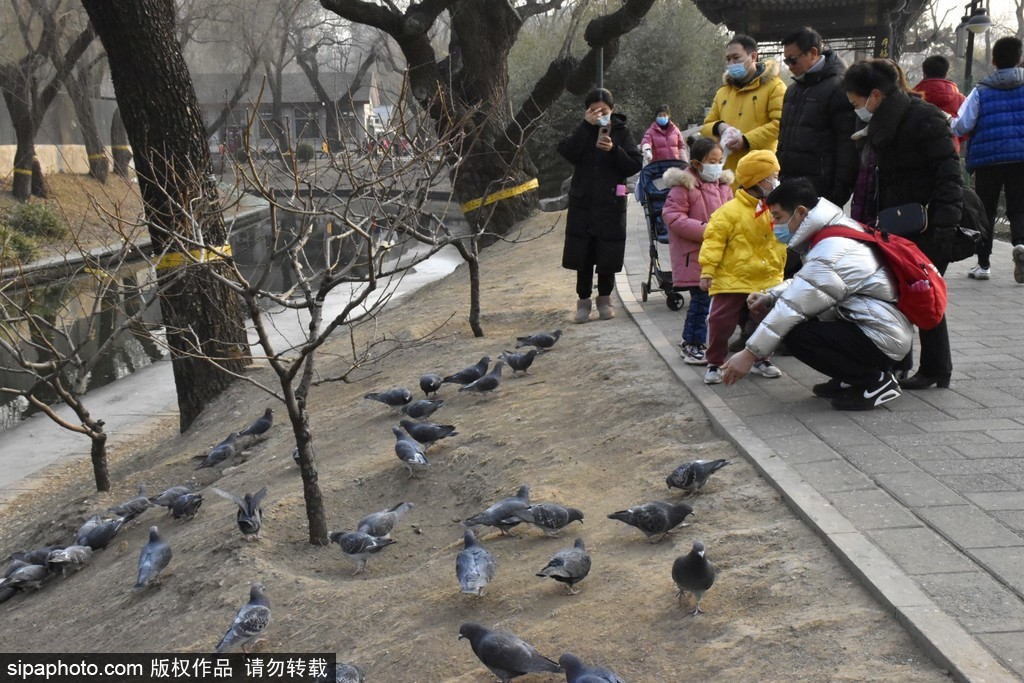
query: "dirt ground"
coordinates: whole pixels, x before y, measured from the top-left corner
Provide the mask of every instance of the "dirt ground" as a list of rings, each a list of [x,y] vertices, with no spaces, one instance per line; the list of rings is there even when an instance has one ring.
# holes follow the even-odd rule
[[[670,374],[627,315],[579,326],[568,323],[574,301],[572,274],[559,269],[561,231],[542,233],[563,215],[539,214],[524,229],[535,241],[495,245],[483,255],[485,338],[474,339],[464,321],[469,302],[466,267],[393,306],[379,319],[379,332],[400,339],[415,339],[453,315],[436,340],[386,356],[365,383],[319,385],[310,397],[318,469],[331,530],[351,529],[362,515],[408,500],[416,505],[392,535],[398,542],[372,558],[361,576],[335,545],[314,548],[307,541],[300,477],[291,457],[290,429],[280,421],[263,440],[223,467],[196,472],[199,485],[241,493],[268,486],[261,543],[245,543],[235,524],[233,504],[209,492],[195,520],[178,524],[154,508],[74,577],[50,579],[37,594],[16,596],[0,607],[0,649],[7,651],[212,651],[256,579],[264,582],[274,615],[262,652],[330,651],[365,668],[368,682],[494,681],[457,635],[460,623],[470,620],[514,631],[552,659],[569,650],[632,681],[936,681],[947,679],[730,445],[712,432],[703,411]],[[197,456],[262,413],[274,401],[240,381],[184,435],[176,434],[176,418],[139,441],[111,438],[115,492],[95,494],[85,460],[48,469],[45,486],[20,498],[0,517],[0,555],[45,544],[68,544],[86,516],[132,496],[141,482],[153,493],[190,480]],[[513,346],[515,335],[557,328],[566,332],[554,350],[538,357],[528,377],[505,377],[498,393],[480,398],[443,386],[444,406],[433,419],[458,426],[460,434],[430,449],[430,470],[411,480],[394,454],[390,427],[398,421],[386,406],[360,398],[368,391],[403,385],[416,392],[420,373],[455,371]],[[510,538],[484,532],[482,541],[496,557],[497,575],[481,599],[460,595],[453,570],[465,519],[524,484],[532,485],[532,499],[580,506],[587,518],[552,540],[523,526]],[[732,459],[692,501],[697,519],[659,544],[647,544],[639,531],[607,518],[608,513],[649,500],[679,500],[680,492],[666,490],[664,477],[688,458]],[[670,572],[673,560],[700,539],[720,572],[696,619],[677,604]],[[594,566],[579,595],[567,596],[562,585],[534,575],[558,549],[570,546],[577,535],[585,538]],[[175,553],[161,586],[134,592],[137,558],[151,524],[158,524]],[[562,677],[538,673],[521,681],[557,681]],[[325,355],[320,372],[331,375],[332,359]],[[265,368],[251,373],[269,383]]]

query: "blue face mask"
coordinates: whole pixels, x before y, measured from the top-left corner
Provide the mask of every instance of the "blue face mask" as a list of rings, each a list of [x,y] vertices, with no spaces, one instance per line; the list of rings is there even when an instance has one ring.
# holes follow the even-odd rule
[[[666,116],[660,116],[656,117],[656,122],[661,126],[667,126],[669,122],[669,118]]]
[[[611,115],[606,115],[598,118],[597,120],[597,124],[602,127],[609,126],[611,121]]]
[[[788,226],[788,222],[784,223],[777,223],[773,224],[773,231],[776,238],[781,244],[788,244],[792,236]]]
[[[744,78],[747,72],[747,68],[744,62],[736,64],[731,64],[727,65],[726,70],[728,76],[735,80],[740,80]]]

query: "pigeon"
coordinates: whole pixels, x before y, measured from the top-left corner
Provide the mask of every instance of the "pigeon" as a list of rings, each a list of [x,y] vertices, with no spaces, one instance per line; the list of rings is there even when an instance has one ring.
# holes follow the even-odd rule
[[[539,577],[549,577],[566,584],[569,595],[575,595],[580,592],[574,585],[583,580],[589,573],[591,566],[591,559],[585,548],[583,538],[576,538],[573,548],[563,549],[557,552],[544,568],[535,575]]]
[[[271,619],[271,611],[269,602],[264,593],[264,586],[260,583],[253,583],[250,590],[250,597],[249,602],[241,607],[237,613],[232,624],[217,646],[215,653],[226,653],[240,646],[245,653],[245,645],[251,641],[258,638],[266,629]]]
[[[560,657],[559,663],[565,671],[567,683],[625,683],[619,676],[610,670],[602,667],[587,666],[575,654],[567,652]]]
[[[497,527],[503,535],[507,534],[508,530],[522,522],[514,515],[529,506],[529,497],[530,489],[529,485],[524,484],[519,489],[515,497],[502,499],[485,510],[465,520],[463,525],[468,526],[484,525]]]
[[[364,399],[375,400],[391,407],[397,409],[411,402],[412,398],[411,392],[405,388],[395,388],[382,392],[372,392],[364,395]]]
[[[411,437],[423,445],[425,449],[429,449],[433,444],[442,439],[452,436],[459,435],[454,425],[444,425],[428,422],[420,423],[405,419],[401,419],[400,424]]]
[[[245,493],[244,498],[240,498],[234,494],[212,487],[213,492],[235,503],[239,509],[236,516],[238,526],[246,541],[259,540],[259,533],[261,529],[261,520],[262,512],[260,505],[267,492],[267,487],[265,486],[253,494]]]
[[[0,583],[0,587],[24,590],[32,589],[37,590],[41,587],[41,583],[50,575],[50,571],[46,566],[39,564],[25,564],[9,572]]]
[[[196,466],[195,470],[206,468],[214,467],[236,454],[236,440],[240,434],[233,432],[219,444],[212,449],[203,462]]]
[[[582,524],[585,516],[582,511],[576,508],[566,507],[552,503],[541,503],[528,506],[523,510],[517,511],[513,516],[524,522],[532,524],[543,531],[548,536],[557,536],[558,532],[573,521],[578,521]]]
[[[142,549],[139,559],[138,568],[138,579],[133,589],[138,590],[159,581],[159,575],[169,563],[172,557],[172,552],[170,547],[160,535],[157,526],[151,526],[149,532],[149,541]]]
[[[149,499],[153,504],[167,507],[170,514],[173,502],[179,497],[185,494],[193,492],[193,485],[180,485],[171,487],[167,489],[157,496]]]
[[[429,463],[425,457],[422,445],[417,441],[403,432],[399,427],[392,427],[392,431],[396,438],[396,442],[394,448],[396,454],[409,471],[409,477],[412,477],[414,468],[420,469],[428,467]]]
[[[188,521],[194,518],[203,501],[203,496],[198,493],[185,493],[174,500],[169,507],[171,513],[174,518]]]
[[[477,380],[459,388],[459,392],[468,391],[480,393],[490,392],[498,388],[501,382],[501,372],[504,365],[504,361],[498,359],[490,372]]]
[[[533,335],[517,337],[516,349],[525,346],[533,346],[542,351],[546,351],[552,348],[562,335],[563,331],[559,329],[550,333],[544,332],[533,334]]]
[[[471,594],[482,597],[483,590],[493,577],[495,570],[494,558],[491,553],[478,542],[471,529],[464,529],[464,548],[456,557],[456,575],[460,585],[460,589],[463,594]]]
[[[436,395],[444,380],[440,375],[432,373],[422,375],[419,379],[419,385],[427,398],[432,394]]]
[[[107,547],[126,522],[122,516],[108,521],[101,521],[99,515],[95,515],[79,529],[76,539],[76,544],[89,546],[94,551]],[[88,529],[83,533],[82,529]],[[92,523],[94,519],[97,523]]]
[[[361,573],[365,568],[369,556],[380,551],[387,546],[398,542],[389,538],[378,538],[362,531],[348,531],[330,533],[330,541],[338,544],[343,554],[355,561],[357,565],[354,575]]]
[[[513,371],[513,375],[520,372],[528,374],[528,369],[532,364],[538,352],[537,349],[531,349],[526,352],[518,352],[504,351],[498,357],[505,361]]]
[[[666,483],[669,488],[679,488],[689,493],[697,492],[706,484],[711,474],[732,463],[724,459],[718,459],[713,461],[703,460],[695,460],[682,464],[666,477]]]
[[[484,355],[477,364],[466,368],[458,372],[443,378],[442,383],[454,383],[462,385],[469,384],[484,376],[490,363],[490,357]]]
[[[21,551],[12,553],[8,558],[13,561],[19,561],[28,564],[42,565],[45,564],[50,554],[54,551],[62,549],[64,546],[45,546],[28,551]]]
[[[87,564],[91,558],[93,552],[90,547],[81,545],[74,545],[61,549],[56,549],[50,552],[46,560],[46,565],[50,570],[55,572],[59,566],[63,577],[65,578],[71,573],[77,572]]]
[[[257,437],[263,435],[272,427],[273,421],[273,408],[267,408],[262,416],[257,419],[242,431],[238,432],[238,436],[250,436]]]
[[[337,662],[338,663],[328,665],[325,674],[316,680],[315,683],[363,683],[365,674],[359,667],[352,664]]]
[[[425,419],[430,417],[435,411],[444,406],[444,401],[440,399],[419,399],[399,408],[399,412],[415,419]]]
[[[562,669],[557,663],[543,656],[532,646],[513,634],[505,631],[492,630],[478,623],[466,622],[460,626],[459,639],[468,639],[474,652],[480,661],[496,676],[504,683],[508,683],[513,678],[534,672],[560,673]]]
[[[131,521],[154,505],[150,500],[147,494],[146,486],[143,484],[139,486],[137,496],[129,500],[109,508],[106,512],[111,515],[124,518],[125,522]]]
[[[390,533],[400,518],[407,512],[415,506],[411,503],[407,502],[402,502],[389,509],[369,514],[358,522],[357,531],[368,534],[380,539],[390,539]]]
[[[683,522],[687,516],[693,514],[692,508],[684,503],[671,503],[660,501],[655,501],[610,514],[608,518],[617,520],[638,528],[646,534],[649,542],[656,542],[664,539],[670,531]]]
[[[683,593],[687,592],[693,594],[696,600],[695,610],[690,614],[694,616],[704,611],[700,609],[700,604],[705,592],[711,588],[714,583],[716,574],[716,568],[705,556],[705,547],[702,541],[695,541],[688,555],[680,556],[673,562],[672,577],[677,586],[677,598],[681,604]]]

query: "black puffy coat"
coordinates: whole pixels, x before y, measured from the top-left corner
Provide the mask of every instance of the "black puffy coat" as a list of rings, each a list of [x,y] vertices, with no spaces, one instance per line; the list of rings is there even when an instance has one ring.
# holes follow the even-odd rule
[[[842,78],[847,65],[831,50],[822,53],[825,60],[820,70],[806,73],[787,88],[784,99],[777,155],[781,168],[780,175],[782,179],[804,177],[812,182],[818,194],[839,206],[843,206],[850,197],[859,170],[859,155],[851,136],[855,129],[855,114],[842,86]]]
[[[874,214],[884,209],[915,202],[927,206],[928,228],[924,233],[912,238],[927,256],[937,263],[948,261],[948,251],[954,228],[960,225],[963,199],[963,184],[961,166],[946,117],[938,108],[922,99],[898,90],[882,99],[868,126],[868,140],[874,152],[876,161],[875,194],[876,202]]]
[[[575,166],[569,193],[569,202],[562,262],[564,268],[575,270],[596,266],[597,273],[614,273],[622,270],[626,235],[626,215],[627,199],[624,186],[627,178],[639,172],[643,164],[642,156],[626,124],[625,115],[613,113],[610,129],[613,148],[606,152],[596,148],[599,127],[582,120],[578,127],[558,144],[557,151]]]

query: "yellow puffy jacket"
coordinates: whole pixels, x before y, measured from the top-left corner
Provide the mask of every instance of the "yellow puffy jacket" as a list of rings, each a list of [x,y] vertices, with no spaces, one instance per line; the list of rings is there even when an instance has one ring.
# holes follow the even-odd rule
[[[750,150],[765,149],[776,152],[779,135],[779,129],[786,86],[779,76],[779,65],[773,60],[766,60],[760,73],[744,86],[737,86],[727,75],[723,77],[723,84],[716,93],[711,107],[700,132],[702,136],[714,137],[713,129],[718,120],[736,128],[743,134],[750,146]],[[724,168],[734,171],[739,161],[749,150],[729,153]],[[734,182],[734,190],[738,189]]]
[[[706,227],[698,259],[701,265],[701,278],[712,278],[709,294],[758,292],[781,283],[786,259],[786,247],[774,237],[771,214],[765,209],[757,216],[759,200],[741,189],[733,199],[727,202],[712,214]]]

